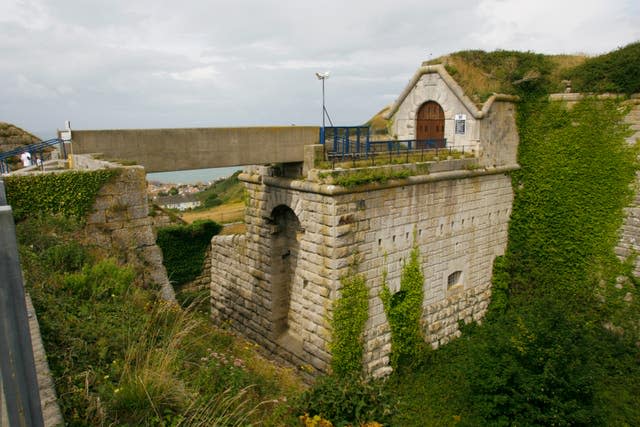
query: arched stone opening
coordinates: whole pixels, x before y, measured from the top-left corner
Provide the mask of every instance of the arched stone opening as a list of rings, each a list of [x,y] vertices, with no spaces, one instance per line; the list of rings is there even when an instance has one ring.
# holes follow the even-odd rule
[[[444,111],[440,105],[434,101],[429,101],[422,104],[416,115],[416,148],[441,148],[445,146],[444,135],[444,130],[445,122]]]
[[[298,218],[291,208],[285,205],[278,205],[271,213],[272,224],[271,255],[272,314],[274,340],[278,340],[282,345],[295,352],[300,347],[299,328],[298,322],[294,318],[291,308],[291,304],[295,285],[297,278],[296,272],[299,249],[299,240],[302,233],[302,229]]]

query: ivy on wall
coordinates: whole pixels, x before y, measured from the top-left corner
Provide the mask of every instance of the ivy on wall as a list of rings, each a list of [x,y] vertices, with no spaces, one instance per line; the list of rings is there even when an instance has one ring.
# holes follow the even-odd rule
[[[95,201],[96,196],[101,187],[121,171],[117,169],[109,169],[107,170],[83,171],[71,171],[60,173],[53,173],[23,176],[9,176],[4,178],[8,204],[12,206],[16,221],[27,217],[45,214],[61,214],[67,217],[74,217],[82,220],[90,211]]]
[[[426,349],[426,345],[421,326],[422,309],[424,296],[423,289],[424,277],[420,264],[420,255],[418,247],[414,247],[411,252],[409,262],[404,265],[401,275],[399,291],[392,294],[386,282],[386,274],[383,275],[383,288],[380,296],[390,325],[392,338],[391,365],[395,370],[402,365],[407,366],[420,357]]]
[[[220,224],[210,220],[199,220],[187,225],[174,225],[157,229],[157,243],[163,253],[163,261],[171,282],[179,286],[195,279],[202,271],[206,251],[211,242],[211,238],[219,233],[222,228]]]
[[[523,168],[513,174],[515,195],[513,212],[510,225],[506,267],[511,276],[512,291],[528,294],[534,292],[545,295],[552,293],[560,298],[573,297],[580,292],[592,293],[588,286],[598,269],[615,262],[615,256],[611,248],[615,247],[623,216],[623,208],[629,204],[634,191],[629,184],[634,181],[638,149],[625,143],[628,130],[622,119],[627,111],[618,101],[587,99],[568,109],[563,103],[542,101],[524,103],[519,114],[520,143],[519,160]]]
[[[349,274],[341,278],[342,285],[340,298],[336,299],[333,306],[331,351],[333,356],[331,364],[333,372],[340,377],[352,374],[360,374],[362,370],[362,361],[364,346],[363,337],[364,327],[368,317],[368,304],[369,298],[364,275],[360,274]]]

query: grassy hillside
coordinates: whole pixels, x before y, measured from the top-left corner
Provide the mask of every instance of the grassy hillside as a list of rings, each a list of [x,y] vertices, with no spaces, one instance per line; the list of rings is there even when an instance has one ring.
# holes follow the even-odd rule
[[[229,177],[218,181],[214,183],[205,190],[197,194],[196,197],[203,202],[203,207],[208,208],[227,203],[237,202],[242,200],[244,188],[238,178],[241,171],[239,170]]]
[[[0,121],[0,151],[8,151],[23,145],[29,145],[40,141],[39,138],[24,130],[14,125]]]
[[[564,70],[565,77],[571,79],[575,90],[582,92],[598,93],[607,92],[632,94],[640,92],[640,42],[636,42],[601,56],[590,58],[578,66]]]
[[[588,57],[584,55],[548,55],[529,52],[499,50],[491,52],[479,50],[460,51],[424,62],[423,65],[443,64],[449,73],[477,105],[481,105],[494,93],[514,94],[538,92],[548,93],[563,92],[570,81],[573,92],[602,93],[608,92],[629,94],[640,93],[640,42],[636,42],[609,53],[594,57]],[[374,134],[383,134],[388,124],[382,116],[389,107],[385,107],[367,122]]]

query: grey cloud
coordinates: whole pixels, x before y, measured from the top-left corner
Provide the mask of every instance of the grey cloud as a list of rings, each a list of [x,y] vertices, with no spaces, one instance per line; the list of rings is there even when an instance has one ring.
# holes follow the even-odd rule
[[[323,4],[292,0],[183,1],[117,0],[108,2],[69,0],[6,0],[6,10],[15,12],[0,19],[0,79],[7,84],[0,87],[0,96],[9,101],[0,105],[0,118],[31,130],[54,129],[70,119],[76,128],[155,127],[314,124],[320,123],[321,91],[313,72],[332,70],[327,86],[327,107],[336,124],[360,124],[394,99],[423,60],[457,50],[471,48],[492,49],[496,47],[548,51],[555,46],[589,52],[596,37],[600,40],[597,49],[631,43],[628,22],[638,22],[638,8],[628,1],[604,1],[613,11],[607,22],[621,22],[618,28],[590,30],[581,26],[582,36],[563,35],[557,28],[527,28],[521,17],[513,16],[514,29],[497,25],[504,20],[491,5],[480,14],[476,3],[403,0],[392,2],[326,0]],[[631,16],[620,17],[624,7]]]

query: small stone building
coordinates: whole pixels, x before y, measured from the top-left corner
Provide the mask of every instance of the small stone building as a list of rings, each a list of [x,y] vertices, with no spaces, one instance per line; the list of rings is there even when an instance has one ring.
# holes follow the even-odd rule
[[[340,294],[341,276],[349,272],[357,253],[358,272],[364,274],[369,292],[369,317],[365,327],[363,365],[367,374],[378,376],[389,373],[390,331],[380,296],[383,272],[392,291],[398,291],[403,262],[407,261],[414,246],[418,247],[425,279],[422,322],[425,339],[435,347],[458,335],[458,321],[477,321],[483,317],[490,299],[492,267],[495,257],[504,253],[513,197],[509,172],[518,168],[516,156],[518,142],[513,97],[493,96],[479,111],[441,66],[425,66],[420,68],[390,112],[397,138],[416,139],[418,129],[446,137],[452,147],[473,146],[462,159],[442,158],[420,164],[379,166],[391,170],[404,169],[410,172],[407,178],[346,188],[333,183],[339,174],[357,173],[356,169],[321,171],[314,169],[313,155],[305,163],[305,177],[287,176],[286,170],[299,171],[300,167],[249,166],[240,177],[247,189],[246,230],[245,235],[215,236],[212,241],[211,289],[212,317],[258,343],[274,355],[315,372],[326,372],[330,365],[331,316],[333,303]],[[464,132],[456,132],[455,115],[466,116]],[[310,146],[306,152],[312,153],[322,146]]]

